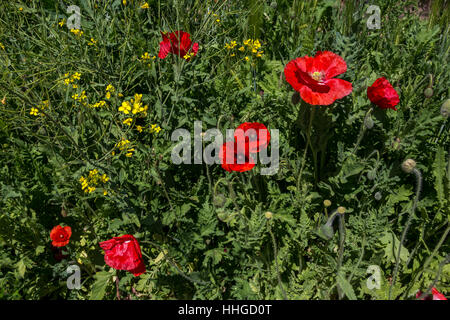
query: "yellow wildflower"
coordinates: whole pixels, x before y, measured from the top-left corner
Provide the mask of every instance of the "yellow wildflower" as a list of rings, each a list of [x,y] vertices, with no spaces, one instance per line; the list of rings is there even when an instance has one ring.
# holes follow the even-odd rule
[[[146,2],[142,4],[141,7],[142,9],[146,9],[149,8],[149,4]]]
[[[65,23],[65,19],[63,19],[59,22],[58,23],[60,27],[63,27],[64,23]]]
[[[31,115],[37,116],[38,114],[38,109],[33,107],[32,107],[30,112],[30,116]]]
[[[124,120],[123,123],[124,124],[129,125],[127,126],[131,126],[131,123],[133,119],[132,118],[128,118]]]
[[[124,113],[125,114],[129,114],[130,110],[131,110],[131,106],[129,102],[128,101],[124,101],[120,107],[119,106],[118,111],[120,111]]]

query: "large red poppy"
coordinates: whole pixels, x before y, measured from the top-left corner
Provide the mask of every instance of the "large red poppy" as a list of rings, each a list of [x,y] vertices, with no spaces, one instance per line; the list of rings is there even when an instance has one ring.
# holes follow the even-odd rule
[[[192,44],[189,33],[180,30],[167,34],[161,32],[163,40],[160,44],[159,58],[163,59],[170,53],[175,54],[183,58],[189,53],[193,56],[197,54],[199,46],[197,42]],[[187,58],[188,61],[191,58]]]
[[[399,95],[386,78],[382,77],[376,80],[371,86],[367,88],[367,95],[370,101],[378,106],[383,109],[389,108],[394,110],[398,110],[394,107],[400,102]]]
[[[345,80],[333,78],[336,76],[343,73],[347,70],[346,62],[338,55],[329,51],[318,51],[314,57],[307,56],[294,59],[287,64],[284,70],[284,73],[287,81],[295,90],[299,92],[302,99],[307,103],[313,105],[331,105],[336,99],[340,99],[346,96],[352,92],[352,84]]]
[[[254,153],[258,152],[263,149],[267,148],[270,141],[270,133],[268,129],[267,129],[265,125],[257,122],[252,123],[248,122],[244,122],[236,128],[234,135],[236,142],[243,141],[245,136],[245,143],[248,144],[248,148],[249,152]]]
[[[68,226],[63,227],[59,225],[53,228],[50,233],[50,237],[52,241],[52,245],[56,247],[62,247],[67,245],[71,236],[72,232],[70,227]]]
[[[219,157],[221,161],[222,168],[229,172],[233,171],[242,172],[250,170],[255,166],[255,160],[251,157],[249,153],[247,144],[238,144],[233,141],[230,141],[223,144],[219,152]],[[238,163],[238,161],[244,163]]]
[[[109,240],[99,243],[100,247],[104,250],[105,254],[104,258],[106,264],[115,269],[120,270],[125,270],[130,272],[136,276],[138,276],[146,272],[146,268],[142,256],[141,250],[138,241],[131,235],[124,235],[120,237],[115,237]]]

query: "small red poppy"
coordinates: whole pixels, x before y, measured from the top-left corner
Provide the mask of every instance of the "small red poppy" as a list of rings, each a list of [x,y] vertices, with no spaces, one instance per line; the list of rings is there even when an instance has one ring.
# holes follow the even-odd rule
[[[68,226],[63,227],[59,225],[53,228],[50,233],[50,237],[52,241],[52,245],[56,247],[62,247],[67,245],[71,236],[72,232],[70,227]]]
[[[432,295],[429,295],[422,298],[421,300],[447,300],[447,298],[435,288],[433,286],[432,291]],[[423,293],[419,290],[416,295],[416,298],[419,298],[422,294]]]
[[[160,44],[159,58],[163,59],[170,53],[175,54],[183,58],[189,53],[193,56],[197,54],[199,46],[197,42],[192,44],[189,33],[180,30],[167,34],[161,32],[163,40]],[[186,60],[190,60],[189,56]]]
[[[142,256],[141,250],[138,241],[131,235],[124,235],[119,237],[115,237],[109,240],[99,243],[100,247],[104,250],[105,254],[104,258],[106,264],[115,269],[120,270],[125,270],[131,272],[134,276],[138,276],[146,272],[146,268]]]
[[[371,86],[367,88],[367,95],[370,101],[378,106],[383,109],[389,108],[394,110],[398,110],[394,107],[399,103],[399,95],[386,78],[382,77],[376,80]]]
[[[284,73],[287,81],[294,89],[299,92],[302,99],[307,103],[313,105],[331,105],[335,100],[343,98],[352,92],[352,84],[345,80],[333,78],[336,76],[343,73],[347,70],[346,62],[338,55],[329,51],[318,51],[314,57],[306,56],[294,59],[287,64],[284,70]]]
[[[240,145],[232,141],[230,141],[223,144],[219,152],[219,157],[221,161],[222,168],[229,172],[233,171],[242,172],[250,170],[255,166],[255,161],[250,155],[248,151],[248,144]],[[238,161],[242,162],[244,163],[238,163]]]
[[[258,152],[263,149],[267,148],[270,141],[270,133],[268,129],[267,129],[265,125],[257,122],[252,123],[248,122],[244,122],[236,128],[234,135],[236,142],[242,141],[245,136],[245,144],[249,144],[248,145],[249,152],[254,153]]]

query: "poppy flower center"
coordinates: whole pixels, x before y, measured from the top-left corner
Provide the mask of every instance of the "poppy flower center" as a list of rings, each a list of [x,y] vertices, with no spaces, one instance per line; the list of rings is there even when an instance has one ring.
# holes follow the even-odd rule
[[[312,72],[314,73],[310,74],[312,78],[316,81],[320,81],[322,80],[322,76],[321,72],[315,71],[317,72]]]
[[[60,234],[60,238],[64,238],[64,235],[62,234]]]

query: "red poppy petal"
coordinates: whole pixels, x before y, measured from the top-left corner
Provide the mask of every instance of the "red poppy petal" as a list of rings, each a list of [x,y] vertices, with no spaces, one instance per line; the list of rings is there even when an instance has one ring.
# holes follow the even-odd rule
[[[158,53],[159,58],[163,59],[167,56],[171,49],[171,45],[169,40],[167,39],[166,39],[161,42],[160,43],[160,48],[159,55]]]
[[[297,58],[297,59],[290,61],[286,66],[284,70],[285,77],[287,82],[292,86],[294,90],[299,91],[300,91],[303,86],[304,86],[299,80],[297,77],[297,70],[299,70],[299,63],[298,65],[297,61],[303,58]]]
[[[50,234],[50,238],[53,240],[59,239],[58,238],[58,234],[59,236],[60,230],[63,228],[59,225],[57,226],[56,226],[51,230]]]
[[[313,90],[307,86],[303,86],[300,92],[300,95],[303,100],[309,104],[314,105],[329,105],[333,103],[336,99],[340,99],[344,97],[352,92],[352,85],[350,82],[340,79],[330,79],[325,82],[324,87],[328,88],[328,92],[318,92]]]
[[[61,247],[66,246],[69,242],[69,240],[64,240],[66,241],[54,241],[53,240],[52,245],[56,247]]]
[[[324,72],[326,80],[334,77],[347,71],[347,65],[343,58],[336,54],[330,51],[320,51],[315,54],[313,65],[313,71],[320,71]]]
[[[142,260],[135,269],[129,270],[134,276],[139,276],[145,273],[146,271],[146,267]]]
[[[192,47],[192,51],[194,52],[194,57],[197,53],[199,48],[199,44],[198,43],[194,43]]]
[[[72,233],[71,227],[70,226],[66,226],[63,228],[67,235],[67,239],[69,239],[71,237]]]

